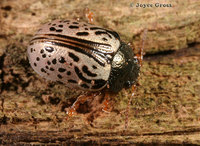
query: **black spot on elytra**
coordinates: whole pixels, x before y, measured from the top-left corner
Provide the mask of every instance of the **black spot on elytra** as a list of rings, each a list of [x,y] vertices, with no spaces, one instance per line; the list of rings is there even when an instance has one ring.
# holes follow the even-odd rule
[[[38,57],[35,59],[38,61],[41,59]]]
[[[51,65],[51,63],[48,59],[47,64],[50,65]]]
[[[60,63],[65,63],[66,62],[64,57],[61,56],[58,60]]]
[[[105,34],[109,36],[109,38],[113,38],[112,37],[110,34],[105,31],[96,31],[95,33],[96,35],[100,35]]]
[[[71,72],[69,71],[68,70],[67,75],[71,75]]]
[[[70,67],[71,66],[74,64],[70,63]]]
[[[85,30],[88,30],[88,28],[85,28]]]
[[[73,22],[73,24],[80,24],[77,22]]]
[[[41,54],[45,52],[44,51],[43,48],[40,52]]]
[[[53,71],[54,71],[54,68],[50,67],[50,70]]]
[[[55,22],[52,26],[56,26]]]
[[[41,72],[47,73],[46,72],[44,68],[41,68]]]
[[[61,29],[57,29],[56,32],[62,32],[64,30]]]
[[[77,32],[76,35],[81,36],[88,36],[90,34],[87,32]]]
[[[51,25],[51,23],[47,24],[50,25]]]
[[[53,59],[52,62],[54,64],[56,64],[57,60],[56,62],[56,59]]]
[[[94,86],[92,86],[92,89],[98,89],[102,87],[106,84],[107,81],[101,79],[98,79],[94,80]],[[92,80],[90,80],[84,77],[82,73],[81,72],[78,67],[75,66],[74,68],[75,72],[80,79],[87,83],[90,83],[91,85]]]
[[[92,83],[90,82],[92,81],[84,77],[82,73],[81,72],[78,67],[75,66],[74,69],[78,77],[82,80],[88,83]]]
[[[34,62],[34,66],[37,66],[36,62],[35,64]]]
[[[44,67],[47,69],[49,69],[49,67],[47,66]]]
[[[50,52],[50,53],[54,51],[54,48],[50,46],[46,46],[45,49],[46,51]]]
[[[45,58],[46,58],[46,54],[43,54],[42,57]]]
[[[108,41],[106,37],[105,39],[103,36],[102,40],[104,41]]]
[[[70,25],[69,28],[72,29],[78,29],[80,27],[78,26]]]
[[[73,79],[67,81],[70,83],[77,83],[77,81],[75,80],[71,80]]]
[[[94,64],[92,67],[93,69],[97,69],[97,68]]]
[[[62,76],[59,74],[56,76],[60,79],[62,79]]]
[[[65,22],[70,22],[70,20],[65,20],[62,22],[67,23]]]
[[[57,26],[62,28],[63,26],[64,25],[59,25]]]
[[[55,27],[50,27],[49,30],[51,31],[55,31],[56,30]]]
[[[67,70],[63,68],[59,68],[58,71],[61,72],[65,72]]]
[[[88,67],[84,65],[82,68],[82,71],[87,74],[87,75],[92,77],[96,77],[98,75],[96,73],[92,73],[92,72],[88,70]]]
[[[30,49],[32,54],[33,51],[33,48]]]
[[[86,84],[81,84],[81,87],[89,89],[88,88],[90,87]]]
[[[83,24],[83,26],[87,26],[87,24]]]
[[[76,62],[80,61],[79,60],[79,57],[77,56],[73,53],[69,52],[68,55],[69,53],[69,57],[70,57]]]

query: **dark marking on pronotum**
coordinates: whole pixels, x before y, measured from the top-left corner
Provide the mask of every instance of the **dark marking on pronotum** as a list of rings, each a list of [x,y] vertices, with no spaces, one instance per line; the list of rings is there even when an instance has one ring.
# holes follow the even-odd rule
[[[58,71],[61,72],[65,72],[67,70],[63,68],[59,68]]]
[[[66,62],[64,57],[61,56],[58,60],[60,63],[65,63]]]
[[[56,62],[56,59],[53,59],[52,62],[54,64],[56,64],[57,60]]]
[[[55,27],[50,27],[49,30],[51,31],[55,31],[56,30]]]
[[[90,34],[87,32],[77,32],[76,35],[81,36],[88,36]]]
[[[62,76],[59,74],[56,76],[60,79],[62,79]]]
[[[46,46],[45,49],[46,51],[50,52],[50,53],[54,51],[54,48],[50,46]]]
[[[67,81],[70,83],[77,83],[77,81],[75,80],[74,80],[71,79]]]
[[[92,73],[92,72],[88,70],[88,67],[84,65],[82,68],[82,71],[88,75],[88,76],[95,77],[98,75],[94,73]]]
[[[78,26],[70,25],[69,28],[72,29],[78,29],[80,27]]]
[[[38,57],[35,59],[38,61],[41,59]]]
[[[79,57],[74,54],[70,52],[67,54],[69,54],[69,58],[70,57],[76,62],[80,61],[79,60]]]
[[[81,87],[89,89],[88,88],[90,87],[86,84],[81,84]]]

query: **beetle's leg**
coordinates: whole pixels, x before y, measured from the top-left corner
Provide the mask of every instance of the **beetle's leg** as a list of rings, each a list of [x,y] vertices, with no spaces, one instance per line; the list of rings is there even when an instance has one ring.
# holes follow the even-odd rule
[[[128,124],[129,120],[128,122],[129,118],[130,106],[130,105],[133,97],[135,93],[136,85],[133,85],[131,88],[131,97],[129,99],[126,111],[125,125],[124,129],[126,130],[128,128]]]
[[[80,95],[76,100],[71,107],[67,108],[67,112],[66,113],[68,117],[70,117],[76,114],[76,111],[79,107],[79,105],[84,103],[84,101],[85,103],[87,99],[88,100],[90,98],[94,97],[98,95],[95,91],[94,93],[90,94],[92,95],[85,94],[87,95]]]
[[[110,105],[111,107],[110,102],[110,93],[106,92],[105,93],[104,97],[105,99],[102,104],[103,104],[102,111],[107,112],[105,113],[109,113]]]
[[[93,24],[93,16],[95,14],[88,9],[90,8],[86,8],[85,11],[85,15],[88,20],[89,23]]]
[[[137,58],[139,62],[140,68],[142,65],[142,64],[144,52],[143,49],[144,51],[144,47],[147,34],[147,29],[145,29],[143,35],[142,41],[142,45],[141,46],[138,54],[136,54],[135,58]]]

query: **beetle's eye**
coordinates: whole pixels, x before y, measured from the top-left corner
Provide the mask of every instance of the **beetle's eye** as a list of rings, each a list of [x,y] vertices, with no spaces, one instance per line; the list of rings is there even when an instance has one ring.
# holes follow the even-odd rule
[[[132,82],[128,81],[127,82],[126,81],[124,85],[125,87],[126,88],[130,88],[132,84],[130,83]]]

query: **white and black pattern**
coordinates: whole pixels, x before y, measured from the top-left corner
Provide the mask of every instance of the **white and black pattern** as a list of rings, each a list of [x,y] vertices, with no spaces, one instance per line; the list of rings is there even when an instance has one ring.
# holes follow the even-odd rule
[[[36,72],[45,78],[50,80],[64,83],[67,87],[91,91],[95,91],[100,90],[105,87],[108,82],[111,70],[111,63],[116,52],[119,48],[120,44],[120,39],[117,33],[113,31],[108,30],[86,23],[73,20],[55,20],[42,26],[31,41],[28,50],[28,57],[31,65]]]

